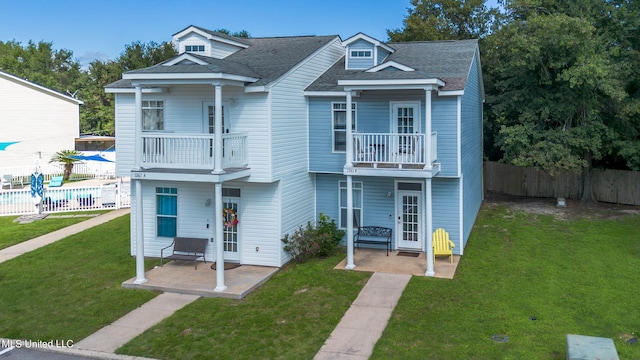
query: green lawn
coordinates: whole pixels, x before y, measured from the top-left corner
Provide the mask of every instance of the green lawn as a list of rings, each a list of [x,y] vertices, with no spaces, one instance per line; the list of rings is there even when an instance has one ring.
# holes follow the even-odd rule
[[[344,255],[319,261],[312,260],[304,264],[291,264],[286,266],[263,286],[242,300],[216,299],[200,299],[180,310],[175,314],[119,349],[119,353],[163,359],[204,359],[208,358],[229,359],[311,359],[329,336],[371,275],[364,272],[332,270]]]
[[[640,264],[640,216],[606,220],[589,219],[557,220],[552,217],[514,212],[505,207],[483,206],[454,280],[412,277],[383,335],[374,350],[373,359],[565,359],[567,333],[613,338],[621,359],[640,359],[640,345],[625,345],[620,336],[640,334],[640,314],[636,309],[640,292],[636,287]],[[369,273],[333,269],[343,255],[301,264],[289,264],[263,286],[242,300],[216,299],[199,299],[119,349],[120,353],[165,359],[232,358],[311,359],[321,347],[368,279]],[[154,297],[157,293],[121,288],[121,282],[135,276],[135,259],[129,255],[129,215],[0,264],[0,337],[39,340],[83,338]],[[492,335],[507,335],[510,341],[501,344],[490,339]],[[148,260],[147,267],[157,264],[157,260]]]
[[[89,219],[91,217],[50,218],[25,224],[20,224],[13,221],[19,216],[4,216],[0,218],[0,249],[2,249],[40,236],[60,229]],[[81,215],[81,213],[71,213],[74,215]],[[90,214],[102,213],[100,212],[91,212]],[[59,216],[64,214],[56,214],[52,216]]]
[[[569,221],[511,211],[504,207],[491,208],[483,207],[453,281],[413,276],[400,301],[382,337],[376,345],[372,359],[400,358],[405,359],[566,359],[566,333],[613,338],[621,359],[640,359],[640,345],[628,345],[620,338],[626,334],[640,335],[640,313],[637,308],[639,298],[638,277],[640,266],[640,215],[614,220],[581,219]],[[508,342],[502,343],[491,340],[491,335],[508,335]]]
[[[127,215],[0,264],[0,337],[37,340],[61,339],[78,341],[119,318],[157,295],[153,292],[123,289],[120,283],[135,276],[135,259],[129,255],[129,216]],[[68,219],[43,220],[37,224],[43,227],[48,220],[59,225]],[[6,236],[3,226],[1,233]]]

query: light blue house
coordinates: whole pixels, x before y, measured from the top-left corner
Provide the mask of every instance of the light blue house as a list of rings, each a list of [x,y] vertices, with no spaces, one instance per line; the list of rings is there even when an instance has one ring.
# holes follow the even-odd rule
[[[483,198],[482,169],[482,116],[483,88],[478,44],[476,40],[430,42],[384,43],[360,33],[344,41],[345,56],[305,90],[309,102],[309,171],[315,175],[316,210],[337,219],[339,226],[347,230],[348,257],[347,268],[353,268],[353,226],[375,225],[393,229],[392,248],[427,252],[427,275],[434,275],[430,234],[437,228],[444,228],[456,244],[455,253],[462,254]]]
[[[175,236],[208,238],[207,260],[279,267],[291,260],[280,239],[325,212],[351,231],[350,214],[355,213],[361,224],[387,226],[403,236],[394,240],[394,247],[428,251],[428,235],[434,226],[446,227],[462,251],[482,199],[482,130],[481,121],[482,86],[476,41],[428,43],[384,44],[361,33],[343,42],[339,36],[306,36],[259,38],[237,38],[191,25],[172,36],[180,55],[156,65],[124,73],[122,79],[107,86],[106,91],[115,94],[117,175],[132,179],[131,254],[137,258],[136,283],[145,283],[144,256],[158,257]],[[223,266],[216,267],[216,291],[225,291]],[[397,223],[396,219],[411,208],[415,210],[414,223]],[[354,266],[351,246],[350,267]],[[397,231],[411,226],[413,231]]]

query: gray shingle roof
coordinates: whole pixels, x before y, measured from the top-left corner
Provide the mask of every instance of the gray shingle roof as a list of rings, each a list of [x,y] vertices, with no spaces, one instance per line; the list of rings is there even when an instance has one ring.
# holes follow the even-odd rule
[[[362,70],[345,70],[344,57],[305,90],[309,91],[343,91],[343,87],[338,85],[338,80],[371,80],[394,79],[430,79],[437,78],[444,81],[446,85],[440,90],[463,90],[477,47],[477,40],[460,40],[456,41],[415,42],[399,43],[389,43],[388,45],[396,50],[384,62],[393,61],[410,67],[416,70],[408,72],[392,70],[388,69],[369,73]]]
[[[203,65],[187,62],[183,62],[169,66],[165,66],[164,64],[172,60],[172,59],[150,67],[129,71],[126,74],[180,73],[224,73],[250,77],[261,77],[248,66],[244,64],[224,59],[220,59],[194,54],[188,54],[207,63],[207,65]]]
[[[223,73],[257,78],[260,79],[251,85],[258,86],[266,85],[274,81],[322,47],[339,37],[335,36],[308,36],[261,38],[245,38],[238,40],[251,46],[240,50],[223,59],[219,59],[200,55],[190,54],[207,63],[207,65],[202,65],[191,63],[166,66],[159,64],[146,68],[130,71],[126,74],[201,73]],[[122,82],[116,82],[106,87],[113,87],[126,84]],[[175,57],[164,62],[172,61]]]

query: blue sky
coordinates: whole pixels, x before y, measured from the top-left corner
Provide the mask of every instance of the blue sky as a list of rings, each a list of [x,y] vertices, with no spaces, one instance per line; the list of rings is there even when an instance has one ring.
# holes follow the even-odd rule
[[[410,0],[235,0],[184,1],[152,0],[0,0],[0,41],[16,40],[24,45],[30,40],[53,42],[54,49],[67,49],[73,51],[74,58],[84,63],[97,58],[103,60],[117,58],[127,45],[135,41],[150,42],[170,41],[173,34],[190,25],[196,25],[209,29],[225,28],[231,31],[247,30],[253,37],[307,35],[339,35],[345,39],[361,31],[382,41],[387,40],[386,30],[400,28],[410,6]]]

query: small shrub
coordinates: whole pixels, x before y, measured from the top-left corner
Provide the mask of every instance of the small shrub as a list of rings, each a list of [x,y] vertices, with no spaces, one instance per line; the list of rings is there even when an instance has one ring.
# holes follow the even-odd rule
[[[325,257],[333,254],[344,235],[344,231],[338,229],[336,223],[326,215],[319,213],[319,219],[314,227],[309,221],[305,227],[301,226],[291,234],[286,234],[282,240],[285,245],[284,250],[289,253],[296,262],[302,263],[313,257]]]

